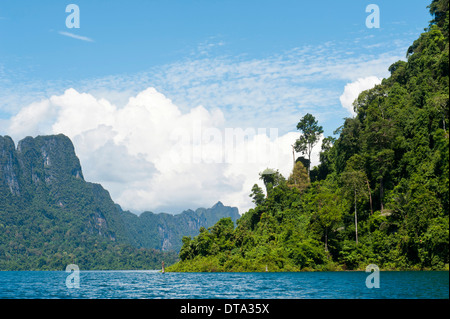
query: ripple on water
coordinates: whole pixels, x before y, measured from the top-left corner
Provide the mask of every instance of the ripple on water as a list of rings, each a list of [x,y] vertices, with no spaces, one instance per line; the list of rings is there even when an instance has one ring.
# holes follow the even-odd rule
[[[67,276],[65,272],[44,271],[40,272],[0,272],[0,298],[161,298],[242,298],[246,299],[257,298],[309,298],[313,299],[326,298],[449,298],[449,279],[448,272],[380,272],[380,278],[381,289],[369,289],[365,286],[366,272],[265,273],[166,273],[135,271],[80,271],[80,289],[70,289],[65,286],[65,281]]]

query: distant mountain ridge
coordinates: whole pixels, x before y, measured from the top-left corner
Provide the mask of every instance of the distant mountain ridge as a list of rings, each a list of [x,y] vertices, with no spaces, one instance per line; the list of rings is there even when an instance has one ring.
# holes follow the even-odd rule
[[[182,235],[193,236],[198,233],[200,227],[210,227],[222,217],[230,217],[235,221],[239,216],[237,208],[228,207],[219,202],[210,209],[199,208],[195,211],[188,210],[178,215],[143,213],[139,216],[127,211],[123,211],[111,198],[109,192],[99,184],[91,183],[84,180],[80,162],[75,153],[73,144],[67,136],[61,134],[48,136],[28,137],[18,142],[16,150],[14,142],[9,136],[0,136],[0,270],[19,269],[62,269],[69,263],[78,263],[81,269],[105,269],[158,268],[163,260],[168,264],[175,261],[177,257],[175,252],[165,253],[158,251],[180,251]]]
[[[179,251],[182,245],[182,236],[196,236],[201,227],[207,228],[213,226],[216,222],[222,218],[229,217],[235,222],[240,216],[236,207],[224,206],[220,201],[212,207],[207,209],[203,208],[199,208],[195,210],[187,210],[175,215],[164,213],[155,214],[151,212],[145,212],[138,216],[132,213],[124,212],[123,217],[129,235],[129,239],[132,244],[137,247],[151,248],[160,249],[164,251],[172,250]]]

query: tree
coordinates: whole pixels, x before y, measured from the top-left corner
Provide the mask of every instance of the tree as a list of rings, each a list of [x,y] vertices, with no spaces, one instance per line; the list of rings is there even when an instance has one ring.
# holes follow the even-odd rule
[[[372,171],[376,178],[379,182],[379,191],[380,209],[382,213],[384,209],[384,198],[385,180],[391,169],[393,165],[395,152],[391,149],[384,149],[377,153],[371,158],[372,162]]]
[[[332,155],[330,154],[334,143],[335,143],[336,140],[337,139],[331,136],[325,137],[322,142],[321,151],[319,155],[321,164],[325,164],[329,165],[333,162]]]
[[[285,178],[276,170],[270,169],[268,168],[259,174],[260,175],[260,179],[264,182],[266,189],[267,196],[270,196],[269,195],[273,188],[279,185],[280,183],[285,182]]]
[[[295,151],[299,152],[308,156],[309,164],[311,162],[311,156],[312,150],[314,146],[319,140],[320,136],[323,132],[322,126],[319,126],[317,121],[313,115],[307,113],[300,121],[297,125],[297,129],[303,132],[299,139],[296,140],[294,147]],[[310,164],[307,166],[308,174],[310,176]]]
[[[248,196],[252,198],[252,202],[257,206],[261,205],[264,202],[265,196],[262,188],[257,185],[259,184],[254,184],[251,191],[251,194]]]
[[[192,258],[194,254],[192,245],[192,241],[191,237],[187,236],[183,236],[182,241],[183,245],[180,251],[179,256],[181,260],[184,260]]]
[[[324,247],[326,252],[328,252],[328,240],[330,234],[340,222],[342,219],[342,207],[346,204],[340,200],[338,194],[329,189],[325,186],[319,187],[319,192],[316,197],[314,202],[315,206],[315,211],[312,216],[311,220],[313,229],[315,229],[323,236],[324,240]]]
[[[333,146],[336,141],[336,138],[329,136],[322,139],[321,151],[319,155],[320,164],[311,171],[310,177],[312,182],[317,180],[321,180],[326,179],[327,175],[335,171],[335,167],[336,148]]]
[[[310,179],[306,170],[306,169],[302,163],[303,162],[297,161],[299,162],[296,162],[293,170],[287,181],[288,185],[289,186],[297,188],[301,193],[310,185]]]
[[[434,16],[434,19],[429,23],[432,24],[436,24],[441,27],[445,30],[444,26],[446,14],[448,15],[449,5],[449,1],[447,0],[433,0],[432,3],[426,8],[429,8],[430,14]],[[447,22],[448,24],[448,20],[447,18]],[[447,31],[448,33],[448,28]]]
[[[357,203],[358,199],[367,196],[367,177],[365,173],[361,168],[361,157],[356,154],[347,161],[347,166],[345,170],[341,175],[341,179],[345,186],[347,191],[352,194],[354,202],[354,210],[355,232],[355,236],[356,244],[358,244],[358,226]]]

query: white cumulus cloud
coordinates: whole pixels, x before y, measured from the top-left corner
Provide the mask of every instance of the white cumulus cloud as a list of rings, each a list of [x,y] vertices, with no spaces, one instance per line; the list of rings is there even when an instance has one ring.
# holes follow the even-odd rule
[[[344,90],[343,94],[339,97],[342,107],[348,110],[351,115],[355,116],[356,114],[353,109],[353,103],[354,101],[362,91],[373,88],[375,85],[380,84],[382,79],[378,77],[374,76],[367,76],[369,77],[360,78],[353,82],[346,84]]]

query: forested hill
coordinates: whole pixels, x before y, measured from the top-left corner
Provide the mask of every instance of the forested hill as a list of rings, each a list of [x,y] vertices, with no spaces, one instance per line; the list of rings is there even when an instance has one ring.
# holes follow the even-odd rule
[[[87,182],[84,179],[79,159],[69,138],[62,135],[28,137],[20,141],[16,148],[12,139],[7,136],[0,136],[0,270],[63,270],[68,264],[75,263],[82,269],[160,269],[163,259],[167,265],[177,261],[176,250],[180,248],[182,236],[197,233],[201,226],[208,227],[223,217],[229,216],[236,220],[239,215],[236,208],[228,207],[219,202],[212,208],[185,212],[179,215],[145,213],[140,218],[129,212],[125,212],[113,202],[108,192],[101,185]],[[170,252],[161,252],[161,250],[173,250]]]
[[[406,52],[407,61],[399,61],[389,66],[390,76],[372,89],[362,92],[354,103],[356,117],[347,119],[335,132],[338,136],[325,138],[320,156],[321,164],[308,174],[308,162],[306,158],[299,158],[288,180],[273,169],[262,172],[261,177],[266,187],[266,194],[255,184],[251,195],[257,205],[242,216],[235,230],[230,219],[224,219],[192,239],[185,236],[180,254],[181,261],[169,269],[175,271],[264,271],[266,267],[270,271],[312,269],[363,269],[372,262],[382,269],[448,269],[449,254],[449,80],[448,1],[434,0],[429,7],[432,18],[429,26]],[[308,126],[320,134],[321,129],[312,115],[308,114],[299,123],[298,130]],[[312,135],[298,140],[297,148],[307,155],[305,144],[315,139]]]
[[[72,142],[64,135],[50,136],[28,137],[19,142],[16,149],[13,140],[7,136],[0,138],[0,270],[64,270],[67,265],[75,262],[82,270],[91,269],[158,269],[163,259],[168,263],[176,260],[176,256],[151,249],[138,249],[128,244],[127,233],[122,221],[119,208],[114,204],[106,190],[100,185],[84,181],[80,163],[75,154]]]

